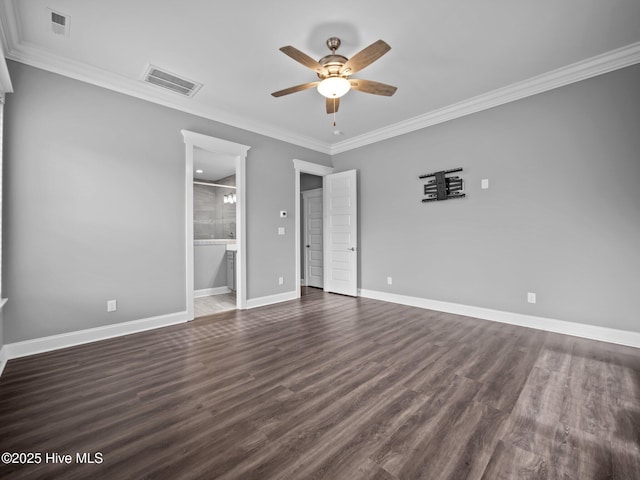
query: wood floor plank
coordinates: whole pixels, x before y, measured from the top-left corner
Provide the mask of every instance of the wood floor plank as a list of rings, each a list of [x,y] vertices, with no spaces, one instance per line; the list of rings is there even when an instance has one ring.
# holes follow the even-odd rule
[[[266,434],[273,441],[277,452],[257,464],[247,465],[245,469],[241,467],[232,473],[234,477],[249,478],[261,478],[265,475],[281,475],[285,478],[296,478],[295,472],[301,467],[300,458],[317,458],[319,451],[326,453],[334,446],[335,439],[346,429],[352,428],[370,416],[371,409],[379,408],[389,402],[393,401],[397,395],[405,393],[398,387],[403,379],[401,373],[384,369],[375,376],[362,383],[338,400],[327,406],[314,416],[308,416],[292,429],[289,422]]]
[[[396,396],[391,403],[377,405],[362,422],[351,424],[346,429],[339,433],[339,437],[333,439],[331,448],[322,456],[315,456],[314,462],[305,464],[295,474],[297,478],[330,479],[342,477],[346,478],[357,477],[359,469],[368,459],[369,453],[387,437],[400,427],[414,412],[424,404],[425,399],[418,394],[408,390],[401,390],[400,395]]]
[[[549,470],[551,478],[573,479],[577,480],[589,478],[612,478],[612,462],[610,442],[584,432],[576,431],[565,425],[559,424],[556,429],[555,435],[551,442],[541,442],[536,447],[537,452],[547,451],[546,456],[549,460]]]
[[[577,338],[553,333],[548,333],[541,348],[538,358],[536,362],[536,366],[552,371],[568,374],[572,357],[571,356]]]
[[[451,424],[464,413],[481,387],[477,382],[461,377],[456,376],[451,382],[435,391],[424,406],[414,414],[370,457],[386,470],[400,478],[419,478],[418,471],[426,467],[424,454],[425,446],[435,438],[444,436]]]
[[[543,368],[535,367],[530,374],[526,385],[523,389],[518,400],[517,406],[512,412],[509,422],[509,428],[504,437],[507,443],[514,445],[526,451],[536,453],[536,446],[553,437],[556,429],[559,424],[565,397],[565,377],[557,372],[550,371]]]
[[[616,439],[611,441],[612,453],[611,465],[612,471],[611,478],[616,480],[631,479],[639,478],[640,466],[640,449],[639,445],[630,442],[620,441]],[[603,479],[608,477],[599,477]]]
[[[588,342],[580,340],[574,348],[569,369],[564,406],[560,421],[564,424],[591,434],[606,434],[614,428],[615,422],[612,411],[607,402],[607,374],[606,361],[608,354],[606,350],[592,349]]]
[[[481,479],[482,480],[545,480],[549,478],[547,460],[537,455],[520,449],[514,446],[509,446],[501,441],[499,441],[489,463]]]
[[[477,400],[488,404],[496,408],[506,412],[512,411],[517,401],[538,356],[541,345],[534,344],[524,351],[514,346],[507,352],[503,353],[497,361],[480,376],[479,381],[483,383],[483,387],[479,393]]]
[[[359,465],[355,472],[349,477],[342,477],[345,478],[349,478],[352,480],[398,480],[396,476],[392,475],[374,462],[367,458],[362,465]],[[338,476],[333,478],[339,478]]]
[[[0,452],[103,453],[102,464],[44,463],[37,465],[0,464],[0,478],[23,479],[288,479],[377,480],[561,478],[565,479],[640,478],[640,350],[374,300],[328,294],[316,289],[304,289],[308,294],[295,301],[243,311],[228,311],[183,324],[9,361],[0,380]]]

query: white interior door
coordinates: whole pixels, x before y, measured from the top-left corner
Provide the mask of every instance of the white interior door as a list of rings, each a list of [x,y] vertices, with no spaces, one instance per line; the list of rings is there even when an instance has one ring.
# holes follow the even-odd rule
[[[324,284],[323,277],[323,213],[323,196],[322,189],[317,189],[303,192],[304,237],[305,267],[305,282],[307,286],[322,288]]]
[[[356,169],[335,174],[325,175],[324,180],[324,191],[325,219],[324,225],[325,243],[325,291],[348,295],[357,296],[357,185]]]

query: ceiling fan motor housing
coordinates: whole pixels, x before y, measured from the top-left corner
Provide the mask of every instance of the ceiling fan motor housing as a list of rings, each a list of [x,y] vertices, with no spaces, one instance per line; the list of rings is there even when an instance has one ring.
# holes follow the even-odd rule
[[[319,62],[324,68],[325,72],[318,72],[318,77],[322,79],[335,76],[339,76],[339,72],[342,67],[348,60],[347,58],[341,55],[335,54],[330,54],[320,59]]]
[[[340,76],[340,70],[344,64],[349,60],[342,55],[336,54],[336,50],[341,46],[341,40],[337,37],[329,37],[326,42],[327,47],[331,50],[331,54],[325,56],[320,59],[319,62],[324,68],[325,72],[318,72],[318,77],[321,79],[332,77]]]

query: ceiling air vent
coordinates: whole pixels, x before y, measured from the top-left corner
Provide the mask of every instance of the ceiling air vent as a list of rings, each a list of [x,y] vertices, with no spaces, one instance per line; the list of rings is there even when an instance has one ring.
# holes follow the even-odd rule
[[[146,82],[182,95],[190,97],[194,95],[202,86],[202,84],[182,78],[153,66],[150,66],[145,74],[144,81]]]
[[[52,30],[54,34],[67,36],[69,35],[70,17],[67,15],[55,11],[51,9],[47,9]]]

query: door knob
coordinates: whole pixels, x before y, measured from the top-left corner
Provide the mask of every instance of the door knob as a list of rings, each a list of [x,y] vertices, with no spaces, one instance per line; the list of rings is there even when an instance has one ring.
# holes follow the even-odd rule
[[[355,251],[355,247],[352,247],[347,250],[354,251]]]
[[[306,245],[305,244],[306,248],[310,248],[310,245]]]

